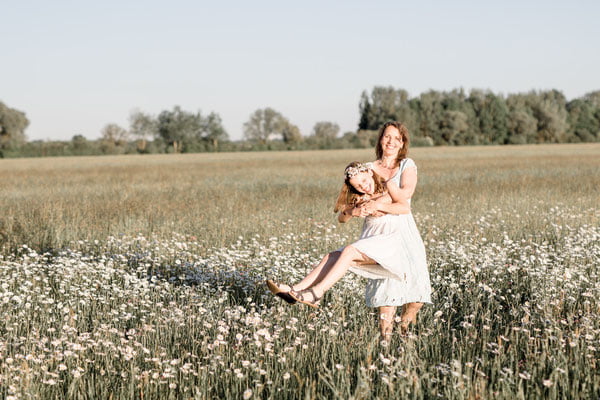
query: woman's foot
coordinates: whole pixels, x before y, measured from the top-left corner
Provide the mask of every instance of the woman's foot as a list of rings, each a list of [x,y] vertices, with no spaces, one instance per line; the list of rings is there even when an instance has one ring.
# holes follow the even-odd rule
[[[313,288],[308,288],[306,289],[297,291],[293,290],[289,290],[289,295],[295,300],[303,304],[305,304],[318,309],[318,303],[321,299],[322,295],[318,295]]]
[[[396,306],[380,306],[379,309],[379,321],[380,339],[382,343],[384,342],[389,343],[392,335],[393,330],[394,318],[396,311]]]
[[[270,279],[266,280],[266,284],[271,293],[279,297],[285,301],[290,304],[294,304],[297,302],[289,293],[292,288],[288,285],[284,284],[279,284]]]
[[[409,326],[411,324],[415,324],[417,319],[417,314],[420,309],[423,305],[423,303],[419,303],[413,302],[415,303],[406,303],[403,307],[401,318],[400,329],[402,335],[405,336],[408,334]]]

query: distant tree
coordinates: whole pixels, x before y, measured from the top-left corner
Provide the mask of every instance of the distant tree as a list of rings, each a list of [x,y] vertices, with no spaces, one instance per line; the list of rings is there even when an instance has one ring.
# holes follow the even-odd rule
[[[436,145],[447,144],[446,140],[442,138],[442,134],[439,128],[443,126],[444,112],[444,108],[442,104],[443,97],[441,93],[431,90],[421,94],[418,103],[418,111],[420,115],[419,136],[426,137],[430,137]]]
[[[403,89],[395,89],[391,86],[385,87],[377,86],[372,89],[370,96],[365,92],[362,93],[359,105],[360,120],[359,125],[359,130],[376,130],[387,121],[394,120],[400,121],[408,127],[409,131],[413,131],[417,126],[416,116],[414,111],[410,104],[408,92]]]
[[[583,99],[575,99],[567,104],[569,130],[567,140],[571,142],[592,142],[600,139],[600,122],[596,117],[594,108],[591,103]]]
[[[281,133],[283,141],[287,144],[293,145],[298,143],[302,141],[303,139],[300,129],[295,125],[291,123],[285,117],[282,123],[282,128]]]
[[[508,144],[518,144],[535,143],[537,136],[537,120],[531,114],[524,110],[515,108],[509,112],[508,123]]]
[[[565,142],[568,126],[566,104],[566,97],[559,91],[553,90],[539,93],[536,103],[533,105],[534,115],[538,121],[538,141],[543,142],[556,143]]]
[[[219,115],[213,112],[211,112],[207,117],[202,119],[202,128],[201,137],[206,140],[210,141],[214,150],[218,149],[219,142],[228,140],[228,135],[224,127],[223,127],[221,119]]]
[[[87,148],[88,146],[88,140],[83,135],[79,134],[72,136],[71,142],[73,149],[77,151],[81,151]]]
[[[465,138],[469,130],[468,119],[465,113],[460,111],[446,110],[440,123],[439,131],[441,137],[446,144],[457,145],[469,143]]]
[[[332,122],[322,121],[323,122],[318,122],[314,125],[312,135],[315,141],[319,147],[326,148],[330,147],[340,132],[340,128],[338,124]]]
[[[157,133],[168,145],[172,145],[174,153],[182,152],[185,144],[196,140],[202,136],[202,118],[200,113],[193,113],[182,110],[179,106],[175,106],[172,111],[165,110],[160,113],[157,119]]]
[[[129,139],[129,134],[127,130],[121,127],[115,123],[109,123],[102,129],[101,134],[101,140],[106,142],[111,143],[116,146],[121,146],[126,143]]]
[[[506,143],[508,135],[508,115],[509,111],[505,99],[490,92],[484,92],[480,90],[472,90],[468,99],[468,101],[472,106],[476,116],[476,120],[474,129],[480,137],[480,143],[485,144],[502,144]]]
[[[141,152],[146,152],[147,148],[147,142],[152,138],[158,136],[157,127],[157,122],[155,118],[138,110],[134,110],[130,115],[129,120],[129,131],[132,136],[138,138],[137,148]]]
[[[299,129],[288,121],[282,114],[271,108],[266,108],[257,110],[251,114],[249,119],[244,125],[244,136],[247,140],[254,141],[264,144],[269,140],[280,139],[287,143],[296,143],[302,139],[302,136]]]
[[[18,110],[11,108],[0,102],[0,150],[5,149],[18,147],[26,142],[25,130],[29,124],[29,121],[24,113]]]

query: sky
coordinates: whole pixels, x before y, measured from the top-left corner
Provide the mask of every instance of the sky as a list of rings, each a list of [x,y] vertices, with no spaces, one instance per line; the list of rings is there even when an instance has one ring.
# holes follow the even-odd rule
[[[600,88],[600,1],[410,1],[249,1],[113,1],[4,1],[0,9],[0,102],[24,112],[31,123],[25,132],[29,140],[69,140],[77,134],[96,140],[107,123],[117,123],[127,129],[131,112],[137,110],[154,115],[178,105],[186,111],[219,114],[231,139],[237,140],[243,137],[243,125],[257,108],[273,107],[301,129],[302,135],[310,135],[316,121],[335,121],[343,132],[356,130],[359,117],[358,106],[362,91],[370,92],[375,85],[406,89],[412,98],[427,90],[488,89],[501,95],[558,88],[569,100]]]

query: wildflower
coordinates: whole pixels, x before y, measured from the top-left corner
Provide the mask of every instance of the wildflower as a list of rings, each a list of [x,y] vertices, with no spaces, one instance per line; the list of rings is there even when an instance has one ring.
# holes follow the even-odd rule
[[[250,399],[251,398],[253,393],[251,389],[246,389],[243,393],[243,399],[246,400]]]

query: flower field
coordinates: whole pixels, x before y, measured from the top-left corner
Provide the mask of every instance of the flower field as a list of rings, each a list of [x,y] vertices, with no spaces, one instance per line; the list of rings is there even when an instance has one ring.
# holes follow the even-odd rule
[[[600,145],[471,149],[415,149],[411,154],[419,166],[419,186],[412,207],[427,250],[435,304],[425,306],[408,337],[395,336],[387,347],[379,343],[376,311],[363,305],[364,280],[349,274],[328,293],[318,310],[284,303],[267,292],[263,282],[266,277],[288,282],[301,276],[327,252],[352,241],[361,229],[358,221],[344,225],[335,224],[331,208],[346,160],[369,160],[369,152],[280,153],[240,156],[197,155],[194,159],[157,158],[148,167],[146,158],[105,158],[101,173],[94,165],[103,159],[83,159],[78,165],[60,158],[52,169],[40,167],[35,160],[0,165],[0,172],[10,171],[0,230],[4,234],[0,263],[0,396],[4,398],[174,399],[253,398],[290,399],[322,398],[491,399],[592,399],[600,395],[600,210],[597,206]],[[106,215],[107,225],[95,214],[99,208],[108,213],[111,192],[122,206]],[[176,181],[168,175],[183,170],[194,176]],[[127,185],[108,184],[110,176],[129,180]],[[328,166],[308,176],[306,170],[316,163]],[[160,191],[149,206],[147,192]],[[156,187],[143,180],[151,175]],[[564,167],[575,160],[577,169]],[[145,215],[138,208],[151,208]]]

